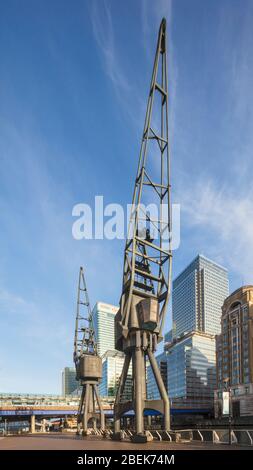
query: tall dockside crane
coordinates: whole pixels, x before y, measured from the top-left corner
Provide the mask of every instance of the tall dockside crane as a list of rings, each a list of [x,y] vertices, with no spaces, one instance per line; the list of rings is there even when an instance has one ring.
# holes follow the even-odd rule
[[[159,411],[163,416],[164,430],[170,430],[170,411],[168,395],[158,366],[154,354],[158,342],[162,340],[162,331],[170,294],[171,266],[172,262],[171,239],[170,165],[169,156],[168,123],[168,98],[166,36],[166,20],[163,19],[160,26],[142,139],[138,167],[133,196],[128,235],[125,247],[122,291],[119,310],[115,318],[115,348],[125,353],[125,360],[115,401],[114,412],[114,439],[121,439],[121,418],[125,412],[131,409],[135,410],[135,433],[132,439],[140,442],[144,442],[149,439],[149,433],[145,430],[144,409]],[[148,357],[160,395],[160,400],[147,400],[146,380],[146,361]],[[123,394],[129,367],[132,360],[132,377],[133,383],[132,400],[127,402],[123,401]],[[144,211],[143,204],[155,203],[157,214],[154,218]]]
[[[97,348],[91,310],[88,295],[83,268],[80,266],[78,285],[76,319],[74,345],[74,360],[76,368],[76,377],[81,383],[82,390],[77,419],[78,429],[82,428],[83,435],[87,434],[89,421],[92,420],[93,428],[96,428],[97,419],[100,421],[100,429],[104,431],[104,414],[98,390],[98,385],[102,377],[102,361],[97,352]],[[96,411],[96,403],[97,403],[99,412]]]

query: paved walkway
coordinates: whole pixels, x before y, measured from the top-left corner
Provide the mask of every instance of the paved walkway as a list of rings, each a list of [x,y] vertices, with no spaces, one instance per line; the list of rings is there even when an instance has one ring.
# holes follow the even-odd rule
[[[250,447],[246,446],[230,446],[222,444],[213,444],[197,442],[191,443],[175,443],[154,441],[146,444],[136,444],[129,442],[116,442],[109,439],[104,439],[100,437],[92,436],[84,438],[74,435],[56,433],[52,434],[43,434],[20,436],[15,436],[0,438],[0,450],[85,450],[131,450],[169,450],[228,450],[235,449],[239,450],[246,449],[250,450]]]

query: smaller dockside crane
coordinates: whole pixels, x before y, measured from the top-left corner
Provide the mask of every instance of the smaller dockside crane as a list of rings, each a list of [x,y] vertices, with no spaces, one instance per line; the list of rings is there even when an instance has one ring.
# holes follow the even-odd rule
[[[105,421],[104,420],[104,414],[99,394],[98,385],[102,377],[102,360],[98,355],[94,328],[93,326],[92,315],[84,274],[84,269],[80,267],[78,284],[76,317],[74,347],[74,361],[76,369],[76,377],[80,382],[82,390],[77,419],[78,434],[82,432],[84,436],[88,434],[88,426],[92,421],[92,427],[96,429],[98,423],[101,430],[104,430]]]

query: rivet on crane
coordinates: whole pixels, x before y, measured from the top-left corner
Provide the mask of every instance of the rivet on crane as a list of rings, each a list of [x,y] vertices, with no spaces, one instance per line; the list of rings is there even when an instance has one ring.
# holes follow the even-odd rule
[[[135,432],[132,439],[138,442],[145,442],[150,439],[151,435],[145,427],[144,414],[145,409],[159,411],[163,416],[163,430],[170,430],[170,411],[168,395],[158,366],[154,354],[158,342],[162,340],[162,332],[170,294],[172,256],[170,235],[171,231],[170,168],[168,128],[168,98],[166,38],[166,20],[163,19],[160,26],[151,82],[136,179],[135,183],[129,227],[128,238],[125,246],[122,291],[119,310],[115,318],[115,348],[125,353],[125,360],[115,401],[114,412],[114,439],[122,439],[121,424],[121,417],[128,411],[133,409],[135,413]],[[146,386],[146,361],[148,357],[161,398],[157,400],[148,400]],[[123,393],[129,367],[131,360],[133,373],[132,377],[133,383],[132,401],[124,402]],[[158,210],[155,219],[143,210],[143,206],[153,202]]]
[[[78,428],[78,434],[82,430],[83,435],[87,435],[90,420],[92,420],[92,427],[95,429],[99,420],[101,430],[104,430],[104,414],[99,394],[98,385],[102,377],[102,360],[98,355],[94,329],[93,325],[92,316],[83,268],[80,266],[78,286],[74,345],[74,360],[76,368],[76,378],[81,382],[82,392],[79,407],[77,420]],[[97,406],[98,412],[96,409],[96,402]]]

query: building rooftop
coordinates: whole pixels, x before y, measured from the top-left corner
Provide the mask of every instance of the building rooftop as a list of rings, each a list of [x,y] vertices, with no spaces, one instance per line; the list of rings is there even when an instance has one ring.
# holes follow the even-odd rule
[[[116,350],[108,350],[103,354],[102,359],[103,360],[109,357],[121,357],[121,358],[125,356],[123,352]]]
[[[184,272],[191,264],[195,263],[198,259],[202,259],[210,263],[227,272],[228,272],[227,268],[208,258],[202,254],[198,254],[192,261],[188,263],[186,267],[176,276],[173,282],[175,282]]]
[[[167,350],[174,346],[174,345],[179,343],[193,336],[199,336],[210,339],[215,339],[215,335],[214,335],[200,331],[195,330],[193,331],[183,333],[177,337],[173,339],[173,341],[169,343],[165,343],[165,350]]]
[[[109,311],[110,313],[114,313],[116,314],[119,309],[119,306],[115,306],[115,305],[100,301],[97,301],[94,306],[93,309],[94,310],[96,308],[102,310]]]
[[[228,297],[228,298],[233,296],[238,293],[243,292],[250,290],[253,290],[253,285],[246,285],[242,286],[237,289],[231,293]]]

